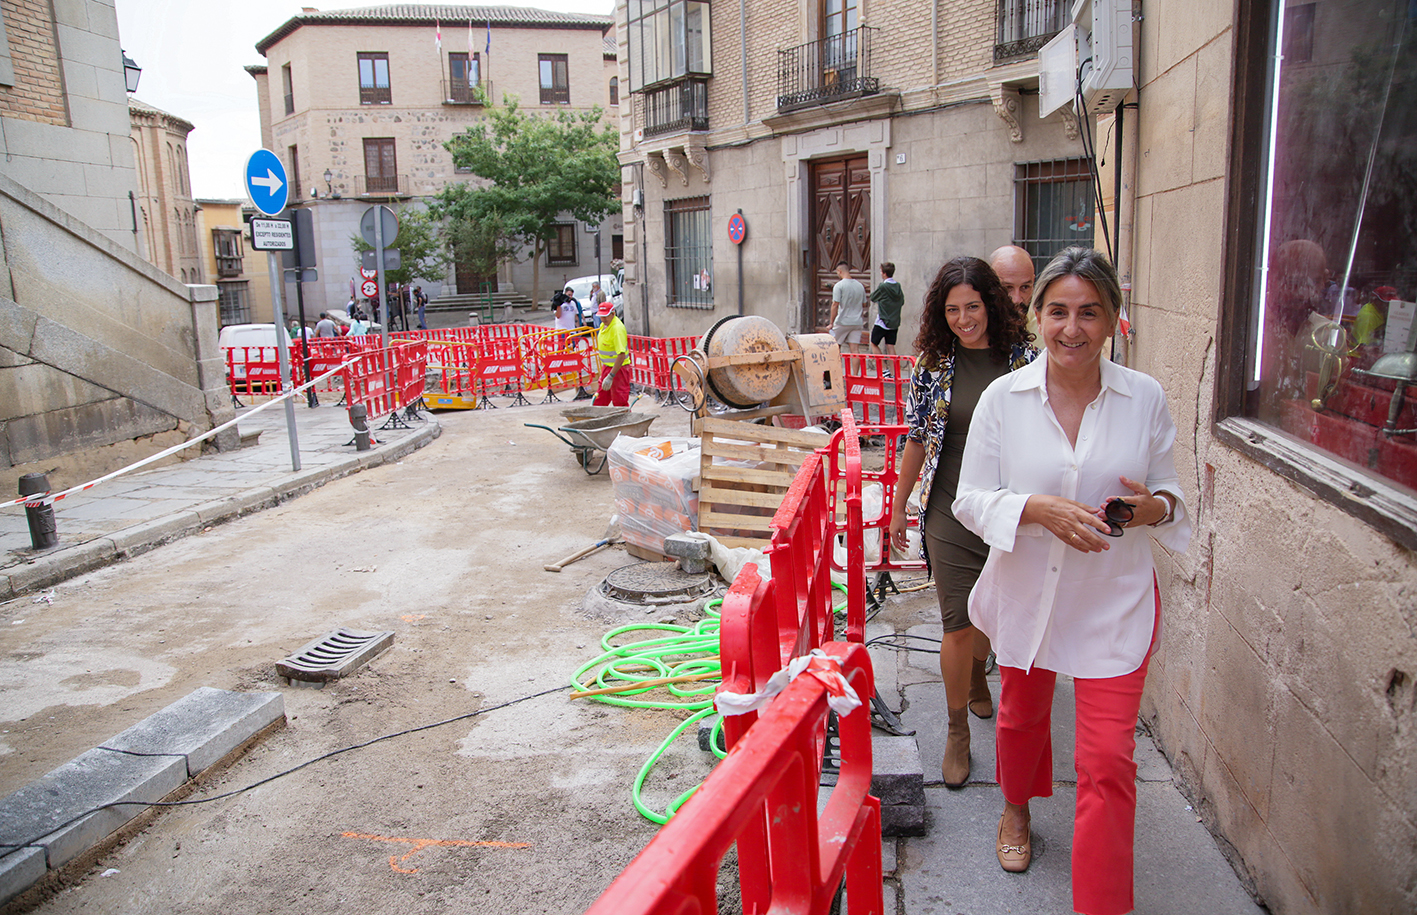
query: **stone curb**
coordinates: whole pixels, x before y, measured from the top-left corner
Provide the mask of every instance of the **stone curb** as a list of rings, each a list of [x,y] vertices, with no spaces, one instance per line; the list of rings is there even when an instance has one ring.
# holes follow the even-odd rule
[[[0,571],[0,601],[47,587],[120,560],[131,558],[217,523],[269,508],[307,493],[327,483],[379,465],[395,462],[441,436],[442,428],[434,419],[403,439],[374,448],[370,452],[349,454],[334,464],[295,473],[273,485],[259,486],[238,494],[207,502],[78,544],[65,546],[23,564]]]
[[[0,904],[6,903],[46,875],[97,846],[130,821],[149,810],[148,804],[165,798],[271,725],[284,720],[283,696],[278,692],[240,693],[203,687],[0,800],[0,844],[24,847],[0,859]]]

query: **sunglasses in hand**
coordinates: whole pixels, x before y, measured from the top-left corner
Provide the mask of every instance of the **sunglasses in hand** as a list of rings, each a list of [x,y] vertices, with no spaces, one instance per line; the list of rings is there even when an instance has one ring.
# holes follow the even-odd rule
[[[1125,501],[1121,498],[1113,498],[1104,505],[1104,519],[1108,525],[1107,537],[1121,537],[1123,533],[1123,526],[1134,518],[1134,505]]]

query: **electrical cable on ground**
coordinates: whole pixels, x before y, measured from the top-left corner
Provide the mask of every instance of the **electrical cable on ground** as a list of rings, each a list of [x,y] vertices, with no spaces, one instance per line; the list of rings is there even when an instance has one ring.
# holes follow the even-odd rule
[[[297,772],[309,766],[353,750],[362,749],[384,741],[424,731],[469,719],[527,701],[567,690],[564,685],[524,696],[447,719],[386,734],[322,754],[248,785],[206,798],[171,801],[140,801],[114,802],[95,806],[80,813],[49,830],[18,843],[0,843],[0,849],[8,849],[0,853],[0,860],[53,834],[93,814],[106,809],[128,806],[155,808],[193,806],[210,803],[240,795]],[[133,756],[171,756],[171,753],[147,753],[111,750]]]
[[[643,764],[632,783],[631,796],[635,809],[648,820],[663,826],[701,785],[692,786],[673,799],[662,812],[651,810],[643,799],[643,786],[655,765],[684,732],[715,713],[713,697],[719,683],[705,681],[722,678],[719,651],[720,597],[704,603],[705,618],[692,626],[663,623],[630,624],[609,630],[601,639],[602,654],[580,666],[572,675],[572,688],[578,692],[616,687],[614,691],[582,698],[624,707],[692,711],[691,715],[675,727]],[[666,632],[671,634],[620,645],[613,643],[615,638],[632,632]],[[710,731],[709,748],[720,759],[727,756],[719,747],[723,721],[720,715]],[[674,698],[661,700],[629,698],[664,689]],[[667,679],[717,673],[700,681],[662,682]],[[833,608],[837,614],[845,611],[845,602]],[[846,591],[843,586],[833,583],[833,590]],[[585,678],[592,670],[595,674],[588,684]]]

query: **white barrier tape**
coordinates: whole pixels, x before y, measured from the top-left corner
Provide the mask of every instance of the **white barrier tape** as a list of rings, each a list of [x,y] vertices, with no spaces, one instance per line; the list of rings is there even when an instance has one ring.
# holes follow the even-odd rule
[[[762,689],[750,695],[721,690],[714,698],[716,710],[723,716],[740,715],[763,708],[794,679],[800,674],[805,673],[815,678],[826,687],[828,704],[838,715],[844,717],[863,704],[842,672],[840,662],[818,648],[808,654],[790,659],[787,667],[779,670],[772,675]]]
[[[24,496],[14,500],[0,503],[0,508],[10,507],[23,504],[27,507],[39,507],[45,504],[51,504],[159,460],[206,440],[235,425],[241,420],[246,419],[274,405],[299,394],[352,364],[357,360],[356,356],[320,376],[253,409],[239,417],[218,426],[198,437],[188,440],[96,479],[53,495],[49,492]]]

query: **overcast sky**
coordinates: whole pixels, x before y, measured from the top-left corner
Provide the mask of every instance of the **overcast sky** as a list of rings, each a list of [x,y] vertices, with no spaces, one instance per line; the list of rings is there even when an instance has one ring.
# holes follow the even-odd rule
[[[383,5],[364,2],[322,4],[319,0],[239,0],[223,4],[209,0],[115,0],[123,50],[143,69],[136,98],[195,124],[188,145],[193,193],[197,198],[245,198],[241,172],[247,157],[261,145],[255,83],[243,66],[266,63],[254,45],[308,5],[327,10]],[[557,11],[611,15],[614,0],[542,0],[535,2],[504,0],[496,5],[530,7]]]

